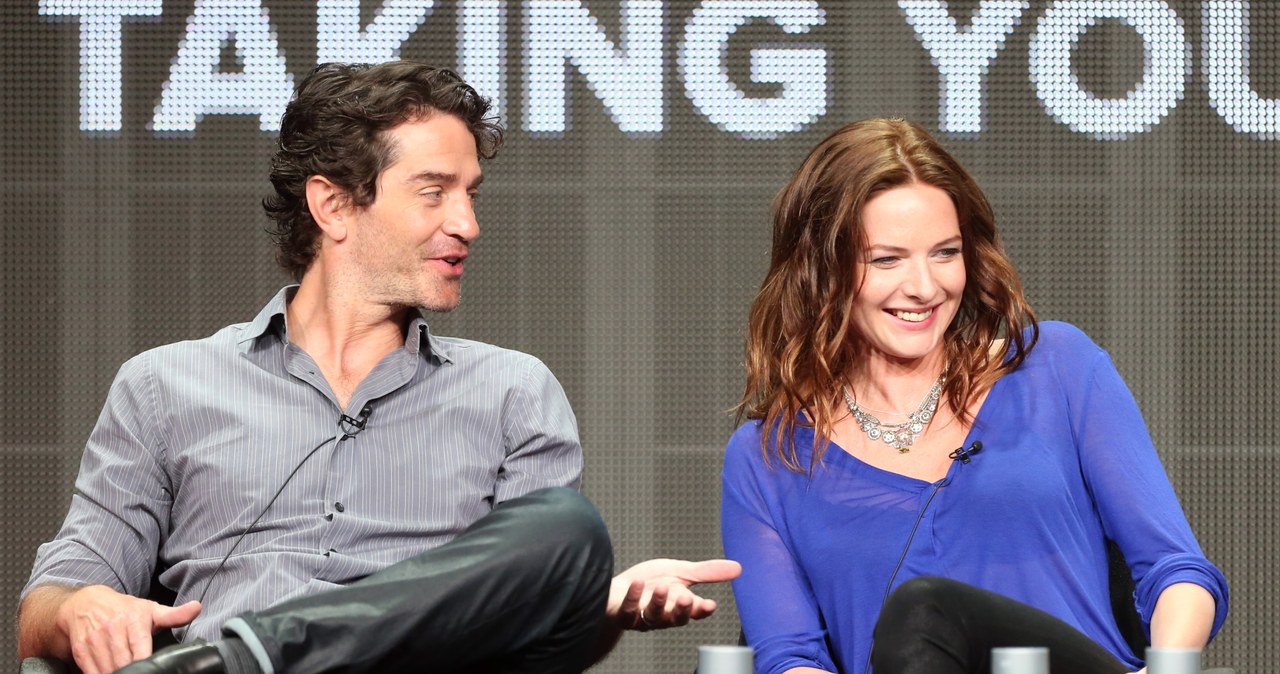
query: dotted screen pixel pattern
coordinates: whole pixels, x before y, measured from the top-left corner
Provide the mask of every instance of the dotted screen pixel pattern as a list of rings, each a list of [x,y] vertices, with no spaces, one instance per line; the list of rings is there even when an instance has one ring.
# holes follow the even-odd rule
[[[509,131],[507,145],[486,168],[480,239],[469,262],[462,308],[431,319],[433,330],[529,351],[549,363],[576,408],[587,458],[584,490],[600,507],[613,534],[620,567],[654,556],[718,557],[719,460],[742,385],[742,345],[747,309],[769,260],[770,200],[812,145],[846,122],[872,115],[905,115],[932,129],[975,175],[993,203],[1002,234],[1040,318],[1075,322],[1108,349],[1133,390],[1201,544],[1233,584],[1233,613],[1205,662],[1262,674],[1280,660],[1280,540],[1277,275],[1280,147],[1280,5],[1259,0],[1003,1],[460,0],[455,2],[121,0],[89,17],[77,2],[27,0],[0,5],[0,195],[0,403],[8,419],[0,447],[0,497],[10,516],[0,557],[0,613],[12,615],[37,545],[54,534],[67,505],[81,450],[119,364],[141,350],[249,319],[287,278],[276,268],[261,209],[274,127],[289,87],[321,58],[412,59],[455,67],[498,103]],[[719,615],[692,628],[628,637],[599,672],[690,672],[700,643],[735,643],[738,629],[731,593],[724,587],[707,590],[722,603]],[[4,630],[0,652],[14,653],[13,633]]]

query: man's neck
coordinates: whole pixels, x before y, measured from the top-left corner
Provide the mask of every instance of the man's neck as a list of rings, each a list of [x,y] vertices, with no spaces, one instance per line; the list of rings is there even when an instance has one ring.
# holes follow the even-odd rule
[[[406,321],[410,311],[409,307],[392,307],[370,302],[363,293],[351,292],[336,284],[320,283],[320,278],[307,275],[286,308],[289,341],[307,353],[321,369],[344,409],[356,387],[387,354],[404,345]]]

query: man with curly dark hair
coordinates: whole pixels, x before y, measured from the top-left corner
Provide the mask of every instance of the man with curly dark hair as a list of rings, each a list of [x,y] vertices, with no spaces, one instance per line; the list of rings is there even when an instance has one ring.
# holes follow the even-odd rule
[[[578,493],[583,458],[575,418],[559,382],[535,357],[481,343],[433,335],[420,312],[456,308],[469,247],[480,232],[472,205],[482,180],[481,160],[493,157],[503,137],[486,101],[449,70],[396,61],[375,66],[321,65],[304,81],[286,111],[271,174],[275,193],[264,201],[282,265],[299,283],[281,290],[253,321],[225,328],[205,339],[168,345],[139,354],[122,367],[86,449],[68,517],[55,540],[41,547],[20,609],[20,653],[74,660],[85,674],[160,672],[579,672],[608,652],[624,630],[672,627],[710,614],[716,605],[689,590],[694,583],[726,581],[740,571],[732,561],[649,560],[613,577],[609,535],[593,505]],[[152,632],[170,629],[183,643],[152,653]],[[157,584],[176,595],[172,606],[142,598]]]

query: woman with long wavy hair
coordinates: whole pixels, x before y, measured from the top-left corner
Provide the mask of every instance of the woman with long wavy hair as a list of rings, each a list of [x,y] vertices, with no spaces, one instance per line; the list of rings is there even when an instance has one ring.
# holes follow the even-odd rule
[[[901,120],[871,118],[839,129],[813,149],[775,200],[771,262],[750,313],[746,352],[747,385],[738,411],[748,419],[728,441],[723,479],[722,524],[725,551],[745,569],[733,586],[747,639],[756,650],[757,671],[772,674],[810,672],[988,672],[991,647],[1021,645],[1049,646],[1052,671],[1124,673],[1142,668],[1141,656],[1127,647],[1110,609],[1106,541],[1116,543],[1133,570],[1136,606],[1156,646],[1203,646],[1226,618],[1227,590],[1224,576],[1203,555],[1178,504],[1136,404],[1105,352],[1070,324],[1036,321],[995,227],[994,211],[970,174],[920,126]]]

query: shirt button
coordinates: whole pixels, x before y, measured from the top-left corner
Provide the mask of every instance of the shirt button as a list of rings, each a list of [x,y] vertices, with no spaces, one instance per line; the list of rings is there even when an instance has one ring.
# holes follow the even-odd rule
[[[340,502],[335,502],[334,507],[335,510],[340,513],[345,511],[345,506]]]

